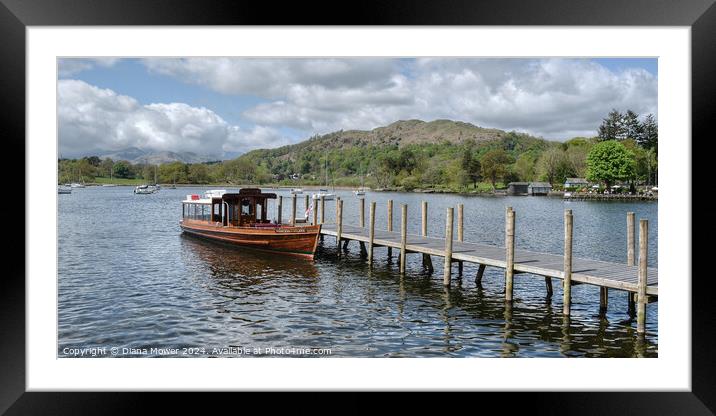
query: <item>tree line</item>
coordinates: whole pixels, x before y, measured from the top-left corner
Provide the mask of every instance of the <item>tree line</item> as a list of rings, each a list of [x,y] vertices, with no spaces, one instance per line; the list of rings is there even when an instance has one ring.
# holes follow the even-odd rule
[[[518,181],[542,181],[559,186],[569,177],[582,177],[609,185],[621,181],[649,184],[655,183],[657,171],[658,126],[653,115],[649,114],[640,121],[639,115],[630,110],[623,114],[613,109],[603,120],[595,137],[578,137],[562,142],[549,141],[513,131],[496,140],[475,142],[472,138],[459,143],[440,141],[436,143],[416,143],[402,146],[390,145],[376,147],[359,145],[328,149],[323,145],[315,145],[318,136],[296,146],[252,151],[235,159],[221,162],[195,163],[170,162],[159,165],[133,164],[123,160],[115,161],[94,156],[80,159],[60,159],[59,164],[59,182],[92,181],[97,177],[139,179],[152,183],[156,174],[158,183],[197,184],[254,184],[367,186],[373,188],[399,187],[408,190],[419,188],[441,188],[456,191],[487,191]],[[319,139],[331,140],[330,134]]]

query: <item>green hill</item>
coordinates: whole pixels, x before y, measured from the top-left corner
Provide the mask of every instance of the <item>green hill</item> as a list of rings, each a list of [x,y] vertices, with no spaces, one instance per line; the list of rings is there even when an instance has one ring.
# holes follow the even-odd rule
[[[438,120],[427,122],[419,120],[406,120],[368,131],[357,130],[339,131],[311,138],[299,143],[278,148],[255,150],[241,156],[231,163],[245,167],[250,165],[258,168],[257,177],[274,182],[287,181],[318,185],[325,182],[325,165],[327,160],[329,176],[329,184],[359,186],[363,180],[367,187],[386,187],[401,186],[406,188],[427,187],[454,182],[465,182],[459,165],[467,150],[478,159],[491,149],[503,149],[513,161],[526,152],[533,154],[534,160],[551,142],[524,134],[480,127],[468,123],[446,120]]]

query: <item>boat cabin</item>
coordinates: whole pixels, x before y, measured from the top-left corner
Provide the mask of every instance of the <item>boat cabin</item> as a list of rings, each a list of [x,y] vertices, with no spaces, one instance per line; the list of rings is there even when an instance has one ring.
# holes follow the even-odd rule
[[[227,193],[223,191],[207,191],[203,199],[197,195],[187,195],[187,199],[182,202],[182,219],[205,221],[211,224],[220,224],[224,226],[245,227],[261,226],[263,224],[271,224],[271,220],[267,219],[268,209],[268,200],[277,198],[275,193],[263,193],[257,188],[245,188],[236,193]]]

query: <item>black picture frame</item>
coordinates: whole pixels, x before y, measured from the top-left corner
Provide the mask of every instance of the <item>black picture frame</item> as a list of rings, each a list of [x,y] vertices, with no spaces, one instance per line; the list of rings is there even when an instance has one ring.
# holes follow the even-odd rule
[[[0,0],[0,94],[2,129],[7,149],[6,157],[17,161],[16,171],[25,169],[25,32],[26,26],[119,25],[261,25],[265,24],[366,25],[527,25],[690,26],[692,33],[692,138],[712,136],[707,129],[716,114],[716,7],[713,0],[663,1],[637,0],[560,0],[526,1],[510,0],[479,2],[466,0],[426,1],[357,2],[345,4],[322,2],[294,2],[279,6],[270,2],[247,2],[104,0]],[[23,215],[23,222],[18,221],[17,205],[4,205],[5,220],[6,254],[0,296],[0,414],[102,414],[111,413],[126,414],[143,408],[140,399],[147,400],[147,396],[135,393],[25,393],[25,265],[16,259],[25,258],[25,244],[20,244],[17,237],[25,235],[25,222],[34,220]],[[712,414],[716,408],[716,354],[712,353],[715,311],[709,275],[692,280],[692,388],[690,392],[532,393],[513,393],[523,397],[510,398],[510,414],[519,411],[555,414]],[[170,400],[165,395],[161,399],[166,406],[184,406],[197,399],[191,395],[174,395]],[[490,393],[493,397],[480,397],[496,404],[505,403],[503,393]],[[351,400],[359,406],[364,401],[353,396]],[[304,404],[299,400],[289,403],[295,408]]]

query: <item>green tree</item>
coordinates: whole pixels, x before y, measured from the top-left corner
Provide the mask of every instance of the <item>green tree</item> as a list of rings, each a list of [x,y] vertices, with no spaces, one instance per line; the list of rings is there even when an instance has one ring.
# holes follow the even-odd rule
[[[636,141],[642,134],[642,125],[638,119],[638,114],[637,114],[631,110],[627,110],[626,114],[623,117],[623,124],[624,134],[625,138],[630,138]]]
[[[191,183],[195,183],[200,184],[208,183],[210,180],[209,175],[209,171],[207,165],[203,164],[191,164],[188,169],[189,171],[188,178]]]
[[[536,163],[533,155],[529,153],[522,153],[517,159],[513,168],[514,171],[520,181],[533,181],[535,174],[535,167]]]
[[[587,180],[594,181],[604,182],[608,188],[616,181],[633,179],[635,169],[635,158],[634,153],[627,149],[623,144],[613,140],[597,143],[590,151],[587,158]]]
[[[570,162],[565,153],[564,155],[558,164],[556,169],[555,174],[554,180],[558,183],[565,183],[567,177],[577,177],[576,172],[573,166]]]
[[[430,164],[424,171],[421,176],[421,180],[423,184],[427,184],[433,186],[440,184],[444,182],[443,169],[440,164]]]
[[[119,178],[128,178],[132,177],[129,162],[124,160],[120,160],[114,164],[113,168],[114,174],[113,176]]]
[[[598,132],[598,137],[600,141],[615,140],[623,140],[626,136],[626,131],[624,125],[624,117],[620,112],[613,108],[612,110],[605,119],[603,119],[602,123],[599,127]]]
[[[572,169],[575,177],[585,177],[586,173],[586,161],[587,155],[592,146],[590,142],[583,140],[571,140],[568,142],[569,146],[566,151],[566,158]]]
[[[95,167],[97,167],[100,165],[101,161],[101,159],[97,156],[92,156],[88,157],[82,158],[87,160],[89,164]]]
[[[223,175],[226,181],[226,182],[235,184],[242,183],[253,183],[256,178],[256,165],[249,160],[240,158],[223,163]]]
[[[465,173],[467,179],[468,179],[473,183],[473,187],[477,188],[477,183],[481,178],[481,165],[480,160],[474,157],[473,153],[471,148],[467,148],[463,153],[461,164],[462,169]]]
[[[645,118],[641,126],[641,132],[640,136],[635,138],[639,144],[641,146],[646,149],[653,149],[658,153],[658,124],[653,114],[648,114]]]
[[[152,165],[144,165],[141,170],[142,174],[142,178],[147,181],[152,182],[155,174],[155,167]]]
[[[552,147],[543,152],[538,161],[538,168],[541,175],[544,178],[551,184],[555,184],[558,179],[558,174],[563,167],[565,162],[565,152],[559,147]]]
[[[99,175],[104,176],[108,177],[113,176],[112,170],[114,165],[114,161],[110,158],[107,158],[101,161],[99,168]]]
[[[507,166],[511,161],[507,153],[502,149],[493,149],[484,154],[480,162],[481,164],[481,170],[482,176],[489,179],[494,190],[495,188],[497,179],[503,177],[507,172]]]

